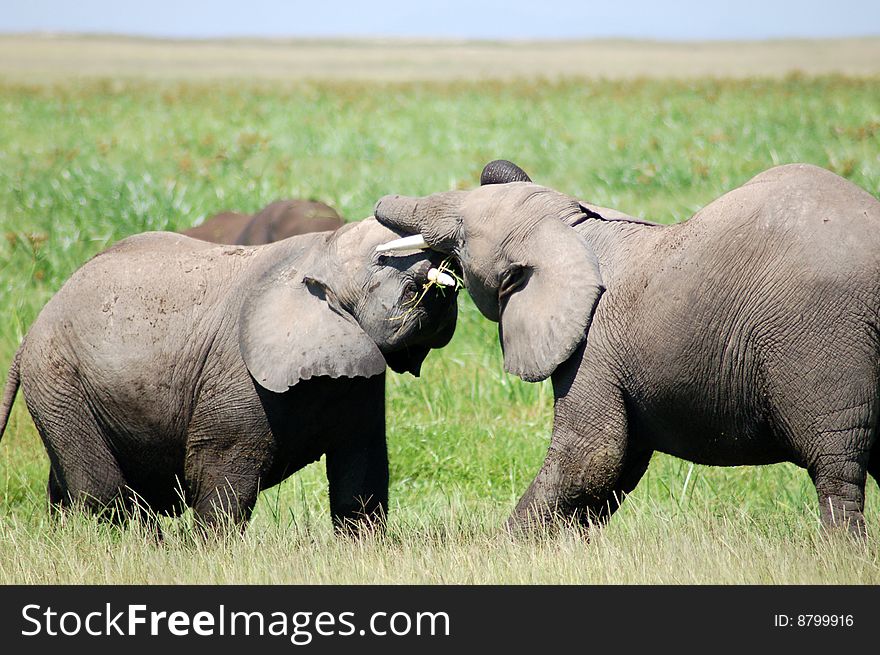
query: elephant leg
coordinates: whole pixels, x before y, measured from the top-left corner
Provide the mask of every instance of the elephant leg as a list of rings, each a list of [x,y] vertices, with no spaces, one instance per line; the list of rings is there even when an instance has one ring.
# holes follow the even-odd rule
[[[50,511],[57,514],[58,509],[78,508],[116,524],[123,524],[127,518],[130,502],[125,476],[109,447],[103,431],[89,411],[85,399],[74,393],[67,395],[59,393],[55,397],[59,399],[58,405],[51,403],[29,403],[36,426],[46,448],[50,461],[48,492]]]
[[[237,472],[225,472],[218,466],[202,477],[193,490],[193,508],[197,528],[207,536],[209,533],[220,534],[236,530],[243,531],[251,515],[259,493],[259,477],[256,473],[244,474]]]
[[[344,444],[329,450],[326,456],[326,467],[329,486],[330,508],[334,527],[337,533],[350,533],[356,535],[365,529],[384,529],[388,505],[389,470],[383,411],[370,421],[374,424],[371,429],[353,436]]]
[[[595,514],[596,522],[601,525],[605,524],[611,516],[621,505],[628,494],[632,492],[645,473],[652,457],[654,450],[646,450],[628,452],[619,480],[610,496]]]
[[[844,526],[857,535],[866,537],[866,527],[863,513],[865,496],[865,465],[855,461],[839,461],[833,456],[810,468],[810,473],[818,494],[821,521],[828,527]]]
[[[87,492],[80,497],[79,505],[103,518],[120,525],[126,522],[132,515],[137,514],[149,533],[153,535],[157,542],[162,540],[161,529],[158,522],[158,517],[147,509],[133,501],[131,492],[126,488],[113,489],[109,494],[105,493],[103,502],[97,502],[100,497],[95,491]],[[66,512],[77,505],[75,498],[64,486],[54,471],[50,467],[47,491],[49,512],[52,519],[59,519]]]
[[[560,519],[573,519],[585,526],[606,521],[636,484],[646,469],[651,453],[649,449],[637,447],[630,439],[626,407],[619,387],[613,375],[586,358],[580,350],[553,375],[554,393],[556,397],[553,432],[547,456],[539,473],[517,505],[508,522],[508,529],[514,532],[529,531],[549,526]]]
[[[820,518],[824,527],[843,527],[857,535],[866,536],[864,514],[865,486],[872,448],[876,448],[877,423],[880,418],[880,381],[874,331],[858,323],[852,324],[846,316],[831,322],[835,335],[822,330],[828,323],[827,317],[814,329],[810,323],[799,326],[804,337],[794,345],[762,353],[766,388],[762,390],[769,403],[766,409],[775,438],[791,450],[792,460],[807,469],[817,491]]]
[[[58,515],[70,505],[70,497],[66,491],[62,486],[54,471],[50,466],[47,488],[47,495],[50,513],[54,517]]]
[[[845,527],[858,536],[867,536],[864,515],[867,452],[854,456],[842,456],[838,453],[827,453],[818,455],[808,469],[817,491],[821,520],[826,527]]]
[[[587,439],[580,438],[561,443],[552,444],[540,472],[518,503],[506,526],[510,532],[531,532],[552,527],[559,521],[572,519],[585,528],[604,525],[642,478],[652,455],[652,451],[622,451],[616,447],[606,448]]]
[[[790,432],[789,440],[794,446],[798,459],[807,469],[817,491],[821,521],[827,527],[845,527],[855,534],[865,537],[866,531],[864,516],[865,486],[871,458],[871,450],[875,437],[877,415],[874,401],[859,403],[848,403],[841,409],[829,409],[819,414],[815,413]]]
[[[248,415],[247,409],[241,409],[218,421],[212,416],[204,423],[192,423],[188,432],[184,469],[185,500],[193,510],[197,529],[206,537],[210,534],[219,535],[236,531],[243,532],[250,518],[260,492],[261,478],[266,467],[267,447],[259,426],[240,421]]]

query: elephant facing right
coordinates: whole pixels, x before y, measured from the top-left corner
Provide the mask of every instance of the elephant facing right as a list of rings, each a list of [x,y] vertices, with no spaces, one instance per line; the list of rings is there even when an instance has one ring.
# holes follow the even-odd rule
[[[566,516],[588,523],[605,521],[640,480],[655,450],[706,465],[752,465],[791,461],[807,469],[816,488],[823,522],[864,534],[864,496],[867,473],[880,479],[880,202],[869,193],[824,169],[800,163],[772,168],[711,203],[686,222],[672,225],[653,224],[584,202],[530,182],[523,171],[508,162],[492,162],[483,172],[484,187],[415,198],[389,195],[378,202],[374,215],[388,226],[423,238],[424,247],[455,255],[461,265],[467,289],[484,316],[498,323],[506,370],[530,382],[552,377],[555,401],[553,431],[545,462],[508,521],[511,530],[528,530]]]

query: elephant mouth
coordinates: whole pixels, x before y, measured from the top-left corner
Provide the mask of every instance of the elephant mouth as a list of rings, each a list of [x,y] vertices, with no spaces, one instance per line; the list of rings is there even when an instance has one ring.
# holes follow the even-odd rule
[[[428,260],[423,262],[413,270],[414,294],[412,298],[402,303],[402,313],[391,320],[402,322],[415,314],[429,317],[443,311],[449,304],[453,303],[458,291],[462,286],[460,269],[453,257],[448,256],[440,260],[439,254],[432,252]]]

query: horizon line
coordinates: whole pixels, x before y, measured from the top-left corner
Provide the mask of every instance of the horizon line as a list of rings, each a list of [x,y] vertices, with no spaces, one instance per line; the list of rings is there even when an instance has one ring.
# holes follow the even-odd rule
[[[344,34],[334,35],[273,35],[235,34],[204,36],[190,35],[162,35],[136,32],[45,30],[4,30],[0,27],[0,37],[72,38],[87,39],[110,39],[114,38],[146,41],[203,43],[218,42],[331,42],[388,43],[475,44],[513,44],[613,42],[624,43],[653,43],[662,44],[729,43],[818,42],[880,40],[880,34],[867,34],[843,36],[772,36],[752,38],[679,38],[648,36],[588,36],[555,38],[549,37],[494,37],[371,35]]]

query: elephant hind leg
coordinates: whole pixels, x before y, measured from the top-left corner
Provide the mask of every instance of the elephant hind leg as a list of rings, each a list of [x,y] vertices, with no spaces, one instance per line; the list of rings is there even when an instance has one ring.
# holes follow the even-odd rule
[[[144,531],[155,543],[162,542],[163,536],[157,514],[148,508],[138,496],[126,487],[119,490],[97,507],[86,507],[91,511],[115,523],[121,524],[131,517],[137,516],[144,527]],[[75,498],[60,481],[54,470],[50,468],[47,492],[50,515],[53,519],[59,518],[70,509],[77,506]],[[94,494],[88,494],[89,499],[95,499]]]
[[[865,486],[871,451],[875,444],[880,407],[877,390],[880,385],[880,371],[875,371],[870,353],[852,353],[848,356],[816,356],[824,351],[817,347],[812,357],[802,352],[802,359],[810,365],[801,376],[784,378],[768,376],[771,424],[777,441],[790,449],[792,460],[806,468],[815,486],[818,498],[820,518],[825,527],[845,528],[858,535],[866,535],[864,515]],[[777,370],[786,370],[787,362],[777,363]]]
[[[85,399],[73,393],[66,395],[59,394],[43,403],[42,398],[28,404],[38,431],[46,448],[51,464],[48,486],[48,497],[51,511],[56,514],[60,510],[79,509],[115,523],[124,523],[131,503],[131,494],[122,471],[108,445],[104,434],[89,410]]]
[[[224,534],[238,530],[243,531],[250,517],[257,500],[259,489],[259,481],[257,476],[243,476],[235,474],[225,474],[221,471],[217,471],[199,483],[193,494],[193,510],[197,529],[205,536],[212,534]]]
[[[802,462],[806,467],[817,491],[821,521],[827,527],[845,527],[858,536],[866,536],[866,530],[864,517],[865,487],[875,429],[873,412],[863,405],[860,418],[853,413],[853,408],[829,413],[816,429],[800,434],[798,451]]]
[[[810,467],[810,474],[818,494],[820,514],[823,524],[829,527],[843,526],[859,536],[866,536],[865,520],[863,513],[864,509],[866,468],[864,464],[857,461],[830,458],[830,460]]]

